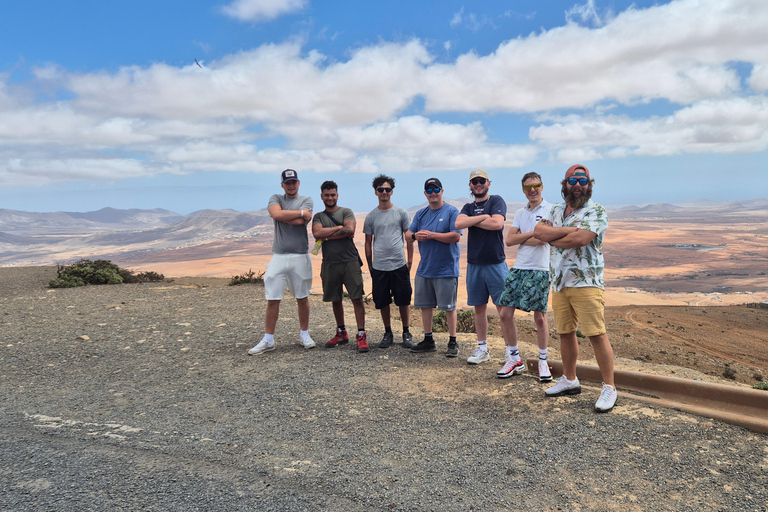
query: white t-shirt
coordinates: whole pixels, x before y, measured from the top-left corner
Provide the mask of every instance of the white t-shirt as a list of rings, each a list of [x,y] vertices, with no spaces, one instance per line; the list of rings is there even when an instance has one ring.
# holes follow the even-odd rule
[[[548,244],[536,246],[532,246],[521,244],[518,247],[517,257],[513,268],[527,270],[538,270],[549,271],[550,252],[550,248]],[[516,212],[512,226],[518,228],[521,233],[528,233],[533,231],[538,223],[543,220],[551,220],[551,206],[545,199],[540,204],[531,211],[527,205]]]

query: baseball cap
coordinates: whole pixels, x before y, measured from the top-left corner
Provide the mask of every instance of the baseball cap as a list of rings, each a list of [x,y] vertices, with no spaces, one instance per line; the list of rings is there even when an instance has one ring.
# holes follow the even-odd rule
[[[288,181],[294,181],[294,180],[298,181],[299,179],[297,174],[295,170],[291,169],[287,169],[282,172],[281,177],[281,183],[284,183]]]
[[[443,188],[443,187],[439,179],[435,178],[431,178],[427,179],[424,185],[424,189],[432,188],[436,187]]]
[[[572,166],[567,169],[565,176],[565,180],[573,176],[590,178],[589,171],[585,166],[577,164]]]
[[[490,181],[490,179],[486,171],[482,169],[476,169],[472,171],[471,171],[469,179],[470,181],[474,178],[479,177],[485,178],[485,179]]]

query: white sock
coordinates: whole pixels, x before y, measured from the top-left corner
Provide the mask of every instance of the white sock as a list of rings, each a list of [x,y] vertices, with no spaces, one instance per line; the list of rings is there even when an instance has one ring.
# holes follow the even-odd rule
[[[518,345],[512,346],[508,346],[507,344],[506,349],[507,356],[512,360],[515,361],[520,360]]]
[[[269,334],[265,333],[263,338],[262,341],[266,340],[267,342],[267,343],[271,344],[274,343],[274,334]]]
[[[483,341],[478,341],[478,348],[488,353],[487,340],[481,340]]]
[[[539,349],[539,359],[543,360],[547,360],[547,355],[548,349],[546,348],[542,349]]]
[[[310,338],[308,330],[300,330],[300,335],[302,339]]]

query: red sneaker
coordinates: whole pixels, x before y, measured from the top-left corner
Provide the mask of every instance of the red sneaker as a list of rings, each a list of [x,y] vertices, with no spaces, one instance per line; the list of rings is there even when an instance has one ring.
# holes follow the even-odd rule
[[[332,339],[325,343],[325,346],[328,348],[336,347],[336,346],[348,343],[349,339],[346,330],[341,330],[340,332],[338,329],[336,335]]]
[[[369,350],[369,346],[367,342],[367,334],[365,331],[361,336],[360,334],[356,335],[356,339],[358,347],[358,352],[368,352]]]

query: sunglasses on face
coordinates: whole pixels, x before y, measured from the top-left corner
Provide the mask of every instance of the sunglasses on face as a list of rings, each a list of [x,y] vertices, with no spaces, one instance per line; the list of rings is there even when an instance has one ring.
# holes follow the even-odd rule
[[[586,186],[589,184],[590,180],[587,178],[568,178],[567,183],[572,186],[576,185],[577,183],[582,186]]]
[[[379,187],[375,190],[379,193],[391,193],[393,189],[388,187]]]
[[[529,192],[532,190],[540,190],[542,186],[541,182],[536,184],[524,185],[523,188],[525,192]]]
[[[473,185],[477,185],[479,184],[484,185],[487,181],[487,179],[485,178],[474,178],[469,182]]]
[[[438,193],[442,190],[441,189],[440,187],[434,187],[436,188],[431,188],[425,189],[425,193],[430,194],[434,193]]]

